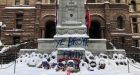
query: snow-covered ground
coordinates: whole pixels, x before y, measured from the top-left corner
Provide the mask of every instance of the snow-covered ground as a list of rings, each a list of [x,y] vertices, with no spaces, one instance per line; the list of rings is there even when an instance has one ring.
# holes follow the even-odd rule
[[[47,70],[42,68],[28,67],[27,65],[23,64],[16,64],[16,67],[15,74],[14,73],[14,64],[13,64],[14,62],[11,63],[6,65],[2,65],[1,67],[5,67],[11,65],[12,65],[11,67],[4,69],[0,69],[0,75],[61,75],[66,75],[67,74],[66,70],[65,72],[59,71],[57,72],[53,69],[51,69]],[[104,70],[100,70],[96,69],[97,70],[93,71],[84,70],[77,73],[71,73],[71,75],[140,75],[140,69],[138,69],[130,65],[130,73],[128,73],[128,67],[126,66],[118,66],[111,65],[107,66]],[[134,65],[137,66],[139,65]]]
[[[56,68],[52,69],[51,67],[50,69],[38,68],[38,65],[43,61],[48,61],[45,58],[51,57],[51,55],[55,56],[57,53],[58,52],[54,52],[50,55],[45,54],[43,55],[42,55],[38,53],[37,55],[34,53],[33,53],[29,55],[29,54],[22,55],[15,61],[17,62],[16,65],[15,74],[14,71],[15,62],[12,62],[8,64],[2,65],[0,65],[0,75],[67,75],[67,70],[63,71],[56,71]],[[122,55],[118,55],[120,56],[119,59],[117,59],[114,57],[114,59],[103,59],[105,62],[100,62],[100,63],[104,64],[105,63],[106,65],[105,69],[98,69],[98,64],[100,60],[102,60],[102,56],[107,56],[103,54],[101,54],[101,55],[97,57],[96,55],[95,59],[90,60],[89,62],[95,61],[97,65],[97,66],[93,68],[93,71],[89,71],[88,68],[89,68],[89,64],[85,62],[82,59],[81,62],[85,63],[85,67],[79,66],[80,67],[80,71],[76,73],[70,73],[70,75],[140,75],[140,63],[134,62],[134,63],[129,59],[126,60],[129,60],[129,69],[130,73],[128,73],[128,63],[125,64],[127,65],[116,65],[116,62],[121,62],[121,61],[125,62],[125,60],[127,59],[122,59],[123,56]],[[53,62],[57,63],[56,58],[51,58],[49,64],[51,64]],[[89,52],[86,52],[87,56],[88,54],[87,58],[93,55]],[[30,66],[37,65],[34,67],[29,67],[30,64]],[[40,59],[37,57],[41,57],[41,59]],[[115,56],[116,54],[113,55]],[[81,63],[80,65],[82,65]]]

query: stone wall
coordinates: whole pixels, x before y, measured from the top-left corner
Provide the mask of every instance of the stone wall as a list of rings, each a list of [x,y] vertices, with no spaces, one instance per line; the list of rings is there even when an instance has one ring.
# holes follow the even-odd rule
[[[17,9],[5,9],[1,10],[2,14],[2,20],[7,26],[5,30],[5,31],[2,32],[2,41],[6,44],[12,44],[13,42],[12,40],[15,35],[15,33],[23,38],[21,38],[21,41],[27,39],[35,38],[39,38],[43,36],[42,34],[42,30],[46,31],[45,30],[45,25],[46,21],[50,20],[55,20],[55,4],[45,4],[39,3],[35,5],[35,9],[21,9],[23,8]],[[117,38],[120,41],[116,41],[119,46],[121,42],[122,41],[118,38],[124,37],[127,42],[124,46],[126,46],[127,47],[132,45],[131,38],[131,28],[129,18],[129,6],[125,4],[116,4],[106,3],[103,3],[99,4],[88,4],[85,6],[89,8],[89,12],[91,16],[91,20],[97,20],[101,23],[102,35],[103,36],[102,38],[109,40],[109,41]],[[22,31],[17,31],[13,30],[16,26],[15,19],[16,21],[16,13],[20,12],[18,11],[23,11],[24,15],[25,14],[23,18],[24,22],[23,26]],[[118,16],[122,16],[123,17],[125,22],[124,25],[124,29],[118,29],[117,26],[116,19]],[[12,3],[13,0],[8,0],[10,5],[11,2]],[[33,1],[32,3],[34,3]],[[20,7],[22,7],[21,5]]]
[[[36,22],[36,14],[35,9],[30,9],[30,8],[25,10],[21,9],[18,9],[14,10],[9,8],[5,8],[2,13],[2,18],[3,24],[6,24],[6,28],[2,30],[2,38],[1,38],[3,43],[6,44],[13,44],[13,37],[16,36],[20,36],[20,41],[31,39],[37,38],[36,33],[35,35],[36,30],[36,26],[35,28]],[[19,13],[23,13],[22,27],[21,29],[17,29],[16,26],[16,18],[17,20],[16,15],[17,14]]]

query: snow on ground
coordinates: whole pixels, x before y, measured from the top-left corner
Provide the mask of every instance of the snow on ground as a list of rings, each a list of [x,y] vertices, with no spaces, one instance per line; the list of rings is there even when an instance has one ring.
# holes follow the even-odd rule
[[[56,72],[55,70],[51,69],[47,70],[42,68],[29,67],[25,64],[16,64],[16,69],[15,74],[14,73],[14,65],[11,66],[11,67],[4,69],[0,69],[0,75],[62,75],[66,75],[67,74],[66,70],[65,72],[60,71]],[[83,70],[77,73],[71,73],[71,75],[139,75],[140,73],[140,69],[134,68],[134,67],[130,65],[130,73],[128,73],[128,67],[126,66],[119,66],[109,65],[105,68],[107,69],[102,70],[94,69],[96,70],[92,71]],[[14,63],[13,61],[12,63],[5,65],[0,66],[1,67],[8,66]]]
[[[57,55],[56,57],[57,52],[51,52],[53,53],[49,56],[48,54],[44,54],[42,55],[39,53],[35,54],[37,53],[34,53],[34,52],[30,54],[26,53],[25,55],[21,55],[16,61],[17,62],[16,65],[15,74],[14,74],[14,70],[15,62],[12,62],[8,64],[2,65],[0,65],[0,75],[63,75],[67,75],[67,71],[57,71],[55,70],[56,68],[47,69],[43,68],[36,68],[42,63],[40,62],[47,61],[48,56],[49,57],[51,58],[49,64],[56,63],[57,63],[56,59]],[[103,59],[102,56],[107,56],[103,54],[100,54],[99,58],[97,55],[95,59],[90,58],[92,57],[90,56],[93,56],[90,52],[86,51],[87,58],[89,57],[91,57],[87,60],[91,60],[90,59],[92,60],[88,62],[94,62],[92,61],[96,62],[97,66],[93,68],[91,66],[90,69],[91,69],[89,72],[89,64],[82,60],[81,61],[80,65],[79,63],[80,71],[76,73],[70,73],[70,75],[140,75],[140,63],[134,62],[131,60],[129,60],[130,72],[129,74],[128,71],[128,65],[116,65],[116,62],[123,62],[127,61],[121,58],[123,57],[122,55],[118,55],[119,57],[119,59],[113,58],[115,59]],[[102,64],[106,63],[105,69],[99,69],[99,61]],[[82,63],[86,64],[82,67]],[[55,56],[55,58],[53,57],[51,56]],[[103,61],[100,61],[101,60]],[[35,65],[37,66],[34,66]]]

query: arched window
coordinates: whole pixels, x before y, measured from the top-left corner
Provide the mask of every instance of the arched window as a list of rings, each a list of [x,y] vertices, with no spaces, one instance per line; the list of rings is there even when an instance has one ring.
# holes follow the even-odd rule
[[[16,29],[21,29],[22,28],[23,20],[23,12],[22,11],[18,11],[20,12],[16,14]]]
[[[130,6],[132,11],[136,11],[136,1],[134,0],[132,0],[130,5],[132,6]]]
[[[121,16],[117,18],[117,26],[119,29],[123,29],[123,18]]]

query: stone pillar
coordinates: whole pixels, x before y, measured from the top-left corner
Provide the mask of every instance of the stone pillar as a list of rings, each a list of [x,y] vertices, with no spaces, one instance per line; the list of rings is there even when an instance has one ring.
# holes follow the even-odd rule
[[[41,22],[40,18],[41,14],[40,16],[41,10],[41,4],[36,4],[35,8],[36,6],[36,27],[35,25],[36,29],[36,35],[37,37],[41,37],[41,30],[40,27],[41,29],[40,24],[41,24],[40,20]]]
[[[104,36],[105,32],[104,27],[101,27],[101,38],[105,38],[105,34]]]
[[[105,24],[106,30],[106,37],[107,41],[111,41],[111,33],[110,20],[110,16],[109,18],[110,14],[109,15],[110,11],[110,6],[109,8],[110,4],[109,2],[105,2],[105,10],[104,14],[105,12],[106,25]]]
[[[45,29],[42,29],[42,38],[45,38]]]

